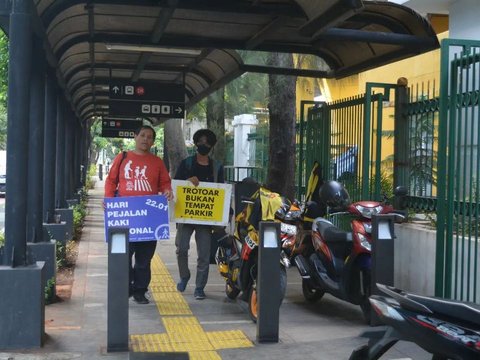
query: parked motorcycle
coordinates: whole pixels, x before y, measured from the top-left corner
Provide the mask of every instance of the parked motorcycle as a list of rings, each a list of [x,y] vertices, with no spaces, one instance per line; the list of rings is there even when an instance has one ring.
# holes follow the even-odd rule
[[[286,268],[290,267],[292,263],[292,260],[298,252],[298,245],[297,236],[299,235],[300,225],[302,221],[302,211],[299,204],[293,201],[287,211],[279,211],[277,215],[278,220],[280,220],[281,224],[280,236],[281,244],[281,253],[280,255]]]
[[[257,294],[256,290],[259,235],[259,221],[280,221],[290,209],[291,204],[288,199],[261,187],[251,198],[245,201],[246,207],[235,217],[235,228],[234,235],[224,238],[217,248],[216,261],[220,273],[226,282],[225,292],[228,298],[235,299],[242,292],[242,299],[248,301],[249,316],[256,323],[257,315]],[[281,254],[279,262],[280,270],[280,306],[286,291],[286,268],[290,265]]]
[[[350,356],[350,360],[373,360],[378,359],[394,345],[397,341],[401,340],[414,342],[425,350],[433,354],[432,360],[452,359],[457,360],[480,359],[480,308],[479,304],[455,301],[432,297],[421,296],[405,292],[395,288],[377,284],[378,289],[389,297],[374,295],[370,297],[370,303],[382,322],[388,326],[383,332],[383,337],[370,340],[368,345],[364,345],[354,351]]]
[[[368,298],[371,293],[371,251],[372,241],[371,232],[372,228],[371,217],[375,214],[386,214],[394,212],[393,207],[385,202],[365,201],[350,203],[349,194],[340,183],[332,180],[322,185],[319,191],[319,201],[321,207],[327,207],[329,213],[352,215],[351,225],[352,231],[343,231],[323,217],[318,217],[313,221],[311,233],[311,244],[303,244],[304,252],[295,257],[295,262],[302,278],[302,291],[306,300],[312,302],[320,300],[323,296],[327,292],[341,299],[360,306],[367,322],[370,323],[370,305]]]
[[[312,168],[307,185],[305,197],[305,201],[301,203],[294,201],[282,221],[282,256],[291,264],[295,264],[295,257],[299,254],[311,253],[313,250],[311,239],[311,232],[314,219],[321,216],[325,216],[326,212],[326,207],[319,206],[319,189],[323,183],[322,170],[318,162],[315,162]]]

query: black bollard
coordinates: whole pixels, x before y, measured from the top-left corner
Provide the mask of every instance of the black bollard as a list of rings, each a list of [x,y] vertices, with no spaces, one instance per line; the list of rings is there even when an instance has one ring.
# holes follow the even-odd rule
[[[394,231],[395,215],[387,214],[382,215],[376,215],[372,216],[372,259],[371,282],[371,294],[381,294],[375,285],[378,283],[391,286],[394,286],[394,240],[395,236]],[[381,324],[373,308],[371,311],[371,325],[373,326]]]
[[[110,228],[108,234],[109,245],[108,246],[108,294],[107,305],[108,309],[107,316],[107,352],[113,352],[128,351],[129,336],[128,331],[128,302],[129,280],[129,236],[128,229],[124,228]]]
[[[260,222],[259,230],[260,232],[260,239],[258,259],[257,292],[258,305],[257,328],[257,341],[261,343],[266,342],[278,342],[279,338],[279,321],[280,291],[279,287],[280,281],[280,224],[275,222],[266,222]]]

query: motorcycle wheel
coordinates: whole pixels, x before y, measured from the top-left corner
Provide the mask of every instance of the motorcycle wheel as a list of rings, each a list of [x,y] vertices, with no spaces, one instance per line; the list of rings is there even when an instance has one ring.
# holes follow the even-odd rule
[[[302,279],[302,291],[305,299],[309,302],[314,303],[318,301],[322,298],[325,293],[323,290],[317,289],[313,287],[312,286],[309,280],[305,279]]]
[[[252,286],[249,293],[248,304],[249,315],[252,321],[256,323],[258,316],[258,310],[257,295],[256,286]],[[279,307],[282,303],[286,293],[287,277],[286,269],[284,266],[280,266],[280,302]]]
[[[236,299],[240,292],[240,290],[233,285],[232,285],[230,281],[227,281],[226,283],[225,290],[226,296],[230,299]]]
[[[258,312],[257,295],[256,288],[252,287],[249,292],[248,305],[249,315],[252,321],[255,323],[257,322]]]
[[[371,273],[370,269],[363,271],[363,280],[364,284],[365,294],[362,298],[360,304],[360,306],[364,316],[364,318],[367,324],[370,325],[371,321],[371,305],[369,301],[369,298],[371,294],[371,287],[370,283]]]

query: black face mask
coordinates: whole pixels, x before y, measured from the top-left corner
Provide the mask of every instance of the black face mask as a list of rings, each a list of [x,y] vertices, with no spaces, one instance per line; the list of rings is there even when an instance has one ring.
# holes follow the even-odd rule
[[[206,155],[210,152],[211,148],[208,146],[204,144],[200,144],[198,145],[197,146],[197,152],[201,155]]]

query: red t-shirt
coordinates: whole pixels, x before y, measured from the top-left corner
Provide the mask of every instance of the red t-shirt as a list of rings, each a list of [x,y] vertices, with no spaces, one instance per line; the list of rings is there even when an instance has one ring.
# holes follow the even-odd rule
[[[123,152],[116,156],[112,164],[108,175],[105,182],[105,197],[114,197],[117,186],[117,176],[118,174],[118,196],[136,196],[157,194],[166,190],[171,190],[171,180],[167,170],[162,160],[158,157],[150,153],[140,155],[128,150],[125,158],[123,158]]]

